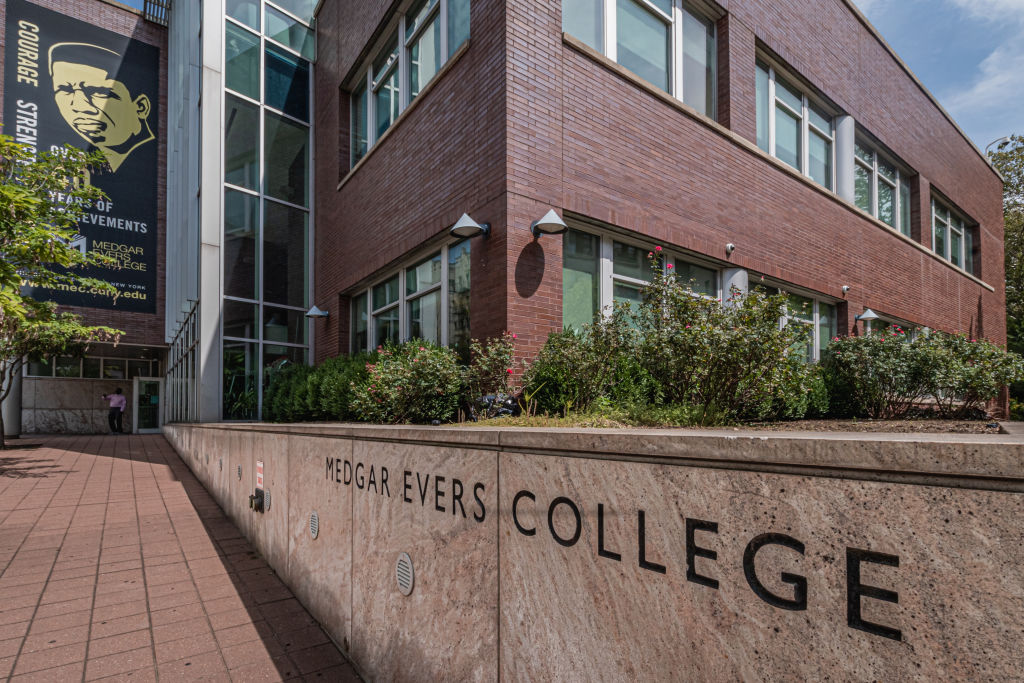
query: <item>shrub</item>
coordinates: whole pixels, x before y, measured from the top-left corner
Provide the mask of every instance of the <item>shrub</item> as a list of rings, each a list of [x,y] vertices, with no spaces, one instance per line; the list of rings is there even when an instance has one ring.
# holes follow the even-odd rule
[[[921,343],[909,341],[901,330],[896,329],[892,332],[834,339],[828,349],[822,355],[823,372],[828,386],[832,415],[843,417],[901,418],[927,395],[926,381],[929,371],[929,359]]]
[[[358,419],[382,423],[428,423],[434,420],[450,421],[455,415],[463,395],[463,375],[455,351],[424,341],[414,340],[398,346],[389,346],[380,350],[376,362],[367,366],[367,377],[353,382],[351,406]]]
[[[988,341],[971,339],[961,335],[935,333],[917,341],[928,359],[928,370],[925,381],[925,392],[934,400],[941,415],[945,417],[965,417],[983,412],[986,404],[997,397],[1002,388],[1024,378],[1024,365],[1019,355],[1005,351]]]
[[[801,417],[805,408],[789,394],[807,392],[812,370],[792,353],[801,330],[793,325],[780,328],[778,319],[788,299],[784,294],[770,295],[758,289],[741,296],[734,291],[724,307],[720,301],[696,294],[668,269],[663,273],[655,267],[655,278],[647,288],[636,319],[640,339],[637,351],[639,362],[657,384],[660,397],[665,404],[693,406],[694,424],[718,424],[737,417],[762,418],[779,412],[788,417]]]
[[[514,373],[514,346],[516,335],[506,331],[501,337],[490,339],[484,344],[474,338],[470,343],[469,348],[470,362],[465,371],[466,402],[473,417],[487,418],[494,417],[505,409],[506,405],[511,402],[512,384]]]
[[[289,364],[279,369],[268,369],[263,402],[263,416],[266,421],[277,422],[299,422],[314,419],[308,401],[308,383],[315,370],[307,365],[299,364]]]
[[[378,358],[376,353],[364,353],[347,356],[340,356],[328,359],[316,368],[309,380],[309,400],[311,411],[315,419],[334,420],[355,420],[357,416],[351,404],[353,396],[353,385],[363,382],[368,376],[367,366],[376,362]]]
[[[529,398],[531,408],[545,414],[564,414],[570,411],[586,411],[600,398],[608,396],[635,399],[637,394],[643,394],[644,376],[635,360],[635,335],[631,328],[627,309],[619,309],[610,318],[598,320],[579,331],[569,329],[551,334],[535,359],[524,374],[524,396]]]

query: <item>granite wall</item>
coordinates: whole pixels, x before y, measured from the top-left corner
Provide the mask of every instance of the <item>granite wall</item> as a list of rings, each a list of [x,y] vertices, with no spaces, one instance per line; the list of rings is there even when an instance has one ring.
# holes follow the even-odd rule
[[[169,425],[164,432],[186,462],[367,678],[373,680],[802,680],[1013,679],[1024,669],[1024,438],[986,435],[760,434],[736,432],[487,429],[301,425]],[[262,515],[248,508],[260,461],[271,505]],[[400,553],[411,556],[415,576],[412,594],[404,596],[395,578]],[[310,515],[318,512],[318,536],[310,534]]]
[[[37,378],[25,377],[22,386],[22,434],[85,434],[109,432],[108,418],[109,404],[101,396],[114,392],[119,386],[127,397],[127,407],[123,415],[123,428],[126,433],[132,432],[133,381],[126,380]]]

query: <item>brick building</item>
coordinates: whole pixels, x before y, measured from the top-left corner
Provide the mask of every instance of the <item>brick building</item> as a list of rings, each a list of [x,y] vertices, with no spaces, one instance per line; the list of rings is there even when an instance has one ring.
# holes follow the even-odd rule
[[[147,254],[148,304],[129,311],[108,302],[69,301],[89,321],[127,331],[118,348],[94,349],[86,360],[56,359],[29,365],[17,396],[25,431],[87,431],[103,428],[102,392],[152,376],[159,381],[131,400],[159,420],[246,420],[260,417],[264,387],[273,369],[419,336],[454,346],[512,330],[524,358],[536,352],[550,331],[587,322],[619,300],[635,300],[651,274],[644,255],[659,244],[675,269],[705,295],[719,297],[757,285],[788,292],[793,304],[779,323],[802,325],[807,358],[818,358],[832,337],[889,324],[969,333],[1005,343],[1001,179],[985,158],[848,0],[517,0],[513,2],[478,0],[176,0],[170,10],[164,0],[70,0],[0,0],[7,75],[17,62],[18,12],[53,10],[63,17],[158,50],[150,125],[155,132],[156,166],[135,177],[156,187],[156,240]],[[455,237],[449,230],[464,216],[489,228],[485,235]],[[568,230],[536,237],[531,228],[552,211]],[[0,88],[6,119],[16,115],[6,80]],[[52,123],[75,145],[73,121]],[[71,28],[59,26],[48,40],[57,44]]]
[[[316,151],[316,234],[314,303],[333,314],[316,322],[316,359],[415,335],[450,341],[516,331],[528,356],[552,330],[586,321],[613,302],[637,298],[650,247],[663,244],[677,270],[709,296],[762,283],[794,294],[792,321],[808,325],[808,351],[817,356],[833,335],[865,330],[856,318],[870,307],[884,324],[957,331],[1005,342],[1001,180],[985,158],[852,4],[843,0],[693,0],[595,0],[472,2],[467,42],[454,45],[450,14],[462,6],[449,2],[335,2],[320,7],[315,119],[321,130]],[[439,276],[456,268],[450,254],[469,250],[468,331],[463,328],[465,293]],[[447,233],[462,213],[490,226],[490,234],[460,243]],[[530,226],[553,208],[571,228],[564,236],[533,237]],[[420,58],[435,21],[446,29],[435,60]],[[442,279],[434,301],[421,294]]]

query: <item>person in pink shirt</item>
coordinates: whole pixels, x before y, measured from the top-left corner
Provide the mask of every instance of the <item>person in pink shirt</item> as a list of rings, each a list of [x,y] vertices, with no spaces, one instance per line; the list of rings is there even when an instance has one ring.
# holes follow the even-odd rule
[[[102,395],[102,398],[109,401],[108,423],[112,434],[119,434],[123,433],[123,413],[127,404],[126,398],[123,394],[122,390],[119,386],[113,394]]]

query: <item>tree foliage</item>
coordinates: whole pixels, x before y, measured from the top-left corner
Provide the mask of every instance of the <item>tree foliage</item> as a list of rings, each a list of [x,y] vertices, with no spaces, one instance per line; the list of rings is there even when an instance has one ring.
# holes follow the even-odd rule
[[[76,315],[58,312],[56,305],[36,301],[25,293],[24,284],[44,287],[71,285],[114,294],[113,286],[101,280],[83,275],[83,267],[112,264],[108,257],[72,246],[78,235],[78,223],[88,208],[104,198],[103,192],[89,183],[90,175],[104,164],[101,156],[67,146],[37,153],[32,147],[16,143],[10,136],[0,135],[0,303],[0,405],[8,396],[26,357],[44,358],[56,355],[82,354],[89,343],[100,341],[117,341],[121,333],[113,328],[83,325]],[[4,425],[0,413],[0,449],[3,445]]]
[[[1004,177],[1005,267],[1007,307],[1007,332],[1009,348],[1019,353],[1024,352],[1024,136],[1014,135],[990,154],[992,162]]]

